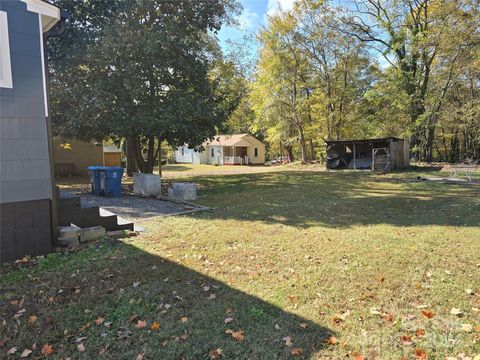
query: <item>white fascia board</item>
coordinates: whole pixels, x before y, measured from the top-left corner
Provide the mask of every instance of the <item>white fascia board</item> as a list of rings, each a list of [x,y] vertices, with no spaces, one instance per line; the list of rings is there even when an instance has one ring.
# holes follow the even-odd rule
[[[60,19],[60,9],[56,7],[41,0],[19,0],[23,2],[27,5],[27,10],[36,13],[40,15],[42,31],[45,32],[51,29]]]
[[[3,11],[0,11],[0,54],[1,58],[0,65],[0,88],[13,88],[11,67],[10,50],[9,41],[8,22],[7,13]]]

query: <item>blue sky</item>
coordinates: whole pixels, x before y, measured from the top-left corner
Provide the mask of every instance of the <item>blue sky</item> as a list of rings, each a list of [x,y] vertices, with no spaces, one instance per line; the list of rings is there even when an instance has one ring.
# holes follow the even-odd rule
[[[267,22],[267,15],[275,15],[280,9],[285,10],[290,10],[293,6],[294,0],[239,0],[243,7],[243,12],[236,18],[239,24],[237,27],[225,26],[219,31],[218,35],[222,48],[226,51],[228,51],[228,40],[235,41],[240,41],[245,33],[251,35],[257,33],[261,26],[265,26]],[[254,45],[252,51],[252,56],[257,51]]]

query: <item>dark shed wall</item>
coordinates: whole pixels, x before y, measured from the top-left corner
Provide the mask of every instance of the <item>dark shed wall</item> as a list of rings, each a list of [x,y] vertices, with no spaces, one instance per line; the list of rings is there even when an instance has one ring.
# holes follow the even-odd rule
[[[52,193],[44,101],[39,19],[39,15],[26,10],[26,4],[18,0],[0,1],[0,10],[7,12],[13,88],[0,88],[0,203],[46,199],[51,199]]]

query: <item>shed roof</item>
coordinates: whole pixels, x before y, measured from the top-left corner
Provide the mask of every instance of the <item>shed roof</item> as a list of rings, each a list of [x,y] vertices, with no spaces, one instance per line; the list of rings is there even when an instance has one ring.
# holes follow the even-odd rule
[[[121,153],[121,150],[114,145],[113,145],[105,144],[107,145],[103,145],[103,152],[106,153]]]
[[[328,145],[337,144],[348,144],[359,143],[366,144],[375,143],[379,142],[404,141],[404,139],[395,137],[386,137],[384,138],[363,139],[338,140],[325,140],[325,141]]]

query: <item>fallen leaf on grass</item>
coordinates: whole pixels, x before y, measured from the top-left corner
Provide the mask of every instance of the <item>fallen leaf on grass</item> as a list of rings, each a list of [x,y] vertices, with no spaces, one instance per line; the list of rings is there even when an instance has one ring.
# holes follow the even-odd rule
[[[168,345],[169,340],[168,342],[168,340],[164,340],[161,344],[164,348],[167,344]]]
[[[370,313],[374,315],[380,315],[382,314],[379,310],[378,308],[374,307],[372,308],[370,308]]]
[[[35,315],[31,315],[30,317],[29,315],[28,322],[28,323],[32,324],[36,322],[38,319],[39,318]]]
[[[465,292],[469,295],[474,295],[474,291],[472,289],[468,288],[469,289],[465,289]]]
[[[224,323],[225,324],[229,324],[233,322],[235,320],[231,317],[227,317],[229,318],[225,318]]]
[[[233,337],[235,340],[240,341],[240,342],[244,340],[245,336],[244,335],[244,331],[240,329],[241,330],[236,331],[230,330],[232,329],[227,329],[225,332]]]
[[[7,352],[7,354],[15,354],[17,352],[17,348],[15,347],[10,348]]]
[[[188,317],[184,316],[180,318],[180,320],[182,323],[186,323],[188,321]]]
[[[326,343],[330,345],[334,345],[337,344],[337,340],[335,336],[330,336],[329,338],[325,340]]]
[[[25,358],[29,356],[32,352],[33,351],[29,349],[25,349],[20,356],[21,358]]]
[[[304,323],[300,323],[299,325],[302,329],[306,329],[310,326],[308,324],[303,322]]]
[[[143,360],[144,356],[144,353],[140,353],[136,356],[136,360]]]
[[[425,330],[423,329],[416,329],[415,333],[416,337],[421,338],[425,336]]]
[[[418,348],[416,349],[415,350],[415,358],[420,360],[424,360],[428,359],[428,356],[424,349]]]
[[[152,327],[150,327],[152,331],[158,330],[160,328],[160,324],[158,322],[154,321],[151,326]]]
[[[435,314],[433,311],[429,310],[422,310],[421,314],[427,318],[432,318],[436,315]]]
[[[276,323],[274,327],[278,332],[280,330],[280,326],[277,324]]]
[[[209,300],[217,299],[216,298],[216,294],[212,293],[211,295],[210,293]]]
[[[210,289],[210,287],[208,286],[203,286],[203,288],[202,288],[204,292],[208,292]]]
[[[383,316],[384,320],[387,322],[393,322],[394,318],[394,315],[390,313],[385,313]]]
[[[77,348],[79,352],[84,352],[86,350],[84,345],[83,343],[79,343],[81,344],[77,345]]]
[[[80,332],[82,332],[89,328],[90,326],[90,322],[87,322],[87,323],[83,325],[80,329]]]
[[[47,343],[45,344],[44,344],[42,348],[41,353],[46,357],[52,354],[54,350],[52,345],[51,345]]]
[[[287,336],[282,338],[284,339],[283,340],[285,341],[285,345],[289,347],[293,345],[293,343],[291,337]]]
[[[473,328],[474,327],[470,324],[462,324],[461,326],[461,330],[465,332],[472,332]]]
[[[212,360],[219,359],[223,352],[222,349],[218,348],[209,352],[209,358]]]
[[[459,316],[463,315],[463,311],[457,308],[452,308],[450,312],[450,314],[457,316]]]
[[[407,346],[412,345],[413,341],[412,342],[412,337],[408,335],[402,335],[400,338],[401,341],[403,345]]]
[[[6,337],[2,339],[0,339],[0,348],[2,348],[5,344],[11,340],[11,338],[10,337]]]
[[[138,329],[144,329],[146,326],[147,325],[146,320],[138,320],[137,324],[134,326]]]
[[[355,360],[365,360],[365,357],[363,355],[359,354],[353,354]]]
[[[294,356],[301,356],[303,353],[303,349],[301,348],[295,348],[291,350],[291,355]]]
[[[96,325],[100,325],[104,323],[105,319],[106,318],[100,317],[98,317],[98,318],[94,320],[94,321]]]

